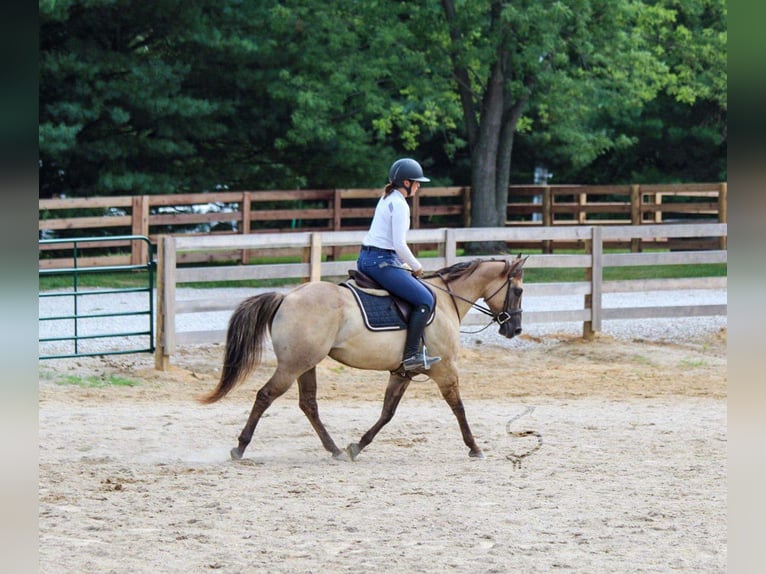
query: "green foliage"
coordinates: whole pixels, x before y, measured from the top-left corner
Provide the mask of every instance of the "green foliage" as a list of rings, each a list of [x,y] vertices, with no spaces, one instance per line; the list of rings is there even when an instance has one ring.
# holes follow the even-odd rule
[[[150,4],[128,0],[71,1],[40,3],[40,154],[41,194],[95,195],[168,193],[211,189],[230,180],[230,164],[236,164],[254,143],[244,136],[258,129],[257,122],[240,123],[242,117],[253,120],[252,111],[240,115],[244,108],[252,109],[252,98],[264,90],[249,92],[257,83],[258,60],[269,48],[258,50],[250,38],[258,37],[258,6],[231,0],[216,3],[167,1]],[[255,163],[234,170],[240,178],[256,175],[258,167]],[[244,84],[239,80],[242,76],[252,80]]]
[[[722,0],[696,0],[692,2],[662,0],[654,3],[635,3],[635,26],[629,35],[623,35],[636,49],[609,49],[607,44],[599,52],[609,55],[621,78],[634,77],[610,97],[596,91],[588,97],[599,106],[586,105],[584,118],[547,127],[538,123],[541,128],[520,139],[520,155],[530,161],[545,165],[555,174],[557,183],[615,184],[620,183],[665,183],[726,180],[726,131],[727,99],[726,44],[727,34],[726,3]],[[592,145],[580,145],[588,137],[582,129],[583,124],[602,134],[591,141]],[[571,94],[562,93],[562,104]],[[540,115],[540,121],[548,121],[548,115]],[[559,100],[557,89],[552,100]]]
[[[232,189],[341,188],[383,186],[390,161],[405,154],[419,158],[436,184],[472,184],[480,217],[499,217],[496,207],[512,172],[527,174],[540,163],[575,183],[578,177],[669,179],[708,179],[704,167],[725,160],[727,7],[723,0],[519,0],[333,1],[305,0],[221,1],[40,0],[39,141],[41,196],[135,195]],[[680,145],[695,150],[667,165],[649,156],[652,146],[668,150]]]

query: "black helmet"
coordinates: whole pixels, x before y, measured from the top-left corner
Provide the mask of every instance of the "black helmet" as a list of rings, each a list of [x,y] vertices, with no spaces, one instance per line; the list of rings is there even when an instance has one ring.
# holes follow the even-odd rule
[[[397,186],[402,186],[404,180],[408,180],[422,182],[428,182],[431,180],[424,176],[422,167],[416,160],[409,158],[403,158],[394,162],[391,167],[389,173],[389,182]]]

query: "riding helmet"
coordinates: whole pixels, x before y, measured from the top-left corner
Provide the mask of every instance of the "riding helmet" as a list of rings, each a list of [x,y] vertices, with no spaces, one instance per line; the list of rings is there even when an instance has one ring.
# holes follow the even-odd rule
[[[404,180],[423,182],[428,182],[431,180],[424,176],[422,166],[416,160],[409,158],[402,158],[393,163],[389,171],[389,182],[397,186],[402,186]]]

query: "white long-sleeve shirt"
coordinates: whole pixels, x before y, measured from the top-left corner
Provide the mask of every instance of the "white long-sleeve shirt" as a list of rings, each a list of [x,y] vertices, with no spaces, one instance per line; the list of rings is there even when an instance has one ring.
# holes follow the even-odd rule
[[[415,271],[420,270],[422,266],[411,251],[406,241],[407,232],[410,227],[410,209],[405,198],[398,189],[394,189],[388,196],[381,197],[377,204],[370,228],[362,242],[365,245],[394,250],[401,260],[406,263]]]

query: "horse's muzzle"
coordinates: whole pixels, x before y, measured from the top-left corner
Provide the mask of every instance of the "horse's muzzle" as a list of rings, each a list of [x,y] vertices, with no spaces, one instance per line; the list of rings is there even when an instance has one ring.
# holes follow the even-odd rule
[[[514,318],[500,325],[499,332],[502,335],[510,339],[522,333],[522,329],[519,318],[515,317]]]

